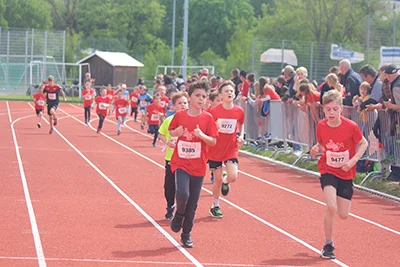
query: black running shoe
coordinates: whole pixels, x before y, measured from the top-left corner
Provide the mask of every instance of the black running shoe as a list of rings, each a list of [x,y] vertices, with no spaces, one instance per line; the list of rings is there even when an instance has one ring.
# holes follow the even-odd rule
[[[336,249],[330,244],[325,244],[321,252],[321,257],[327,259],[336,259],[336,257],[334,253],[334,249]]]
[[[118,129],[117,134],[118,135],[122,134],[121,133]]]
[[[55,116],[53,120],[54,126],[58,125],[57,124],[57,118]]]
[[[141,124],[141,128],[143,131],[144,127],[144,124]]]
[[[167,220],[171,220],[175,217],[174,216],[173,214],[174,208],[167,208],[167,214],[166,212],[165,217]]]
[[[222,183],[221,190],[221,194],[224,196],[228,195],[230,188],[229,183]]]
[[[49,132],[49,134],[52,134],[53,130],[53,128],[51,128]]]
[[[41,124],[39,123],[37,123],[37,127],[40,128],[41,128]]]
[[[181,241],[184,247],[189,248],[193,248],[194,246],[190,233],[186,234],[187,233],[182,233],[181,236]]]
[[[210,209],[209,214],[214,218],[223,218],[223,215],[221,210],[219,206],[212,206]]]
[[[179,215],[176,213],[172,221],[171,222],[171,230],[174,232],[178,232],[180,231],[182,227],[183,217],[182,215]]]

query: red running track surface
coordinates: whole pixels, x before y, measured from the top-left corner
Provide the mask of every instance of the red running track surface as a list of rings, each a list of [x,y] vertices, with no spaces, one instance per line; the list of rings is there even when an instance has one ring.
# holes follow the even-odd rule
[[[28,104],[9,102],[11,114],[37,224],[46,266],[169,266],[173,265],[242,266],[399,266],[398,249],[400,245],[399,204],[366,194],[355,192],[351,216],[345,221],[337,220],[334,233],[338,261],[323,260],[317,255],[323,243],[323,200],[318,180],[314,177],[249,157],[241,156],[239,167],[241,171],[237,182],[233,184],[231,192],[221,204],[224,215],[224,219],[213,219],[207,214],[212,202],[210,191],[212,186],[206,176],[197,212],[195,224],[192,234],[196,248],[184,250],[177,245],[180,236],[169,229],[169,221],[164,220],[165,204],[163,193],[163,174],[164,156],[160,148],[152,148],[150,137],[134,121],[128,121],[120,136],[116,135],[115,117],[109,117],[104,126],[104,135],[97,135],[94,129],[83,124],[83,107],[62,104],[58,112],[59,121],[58,132],[48,135],[48,125],[43,122],[43,129],[36,129],[36,117],[21,118],[36,114]],[[2,226],[0,230],[0,266],[38,266],[37,254],[24,195],[6,104],[0,101],[1,144],[3,159],[1,169],[1,193]],[[91,124],[96,127],[97,121],[93,113]],[[142,213],[134,205],[140,206]]]

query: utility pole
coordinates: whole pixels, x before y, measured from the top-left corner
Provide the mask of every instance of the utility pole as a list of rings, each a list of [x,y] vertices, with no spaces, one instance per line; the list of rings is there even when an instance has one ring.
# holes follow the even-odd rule
[[[173,0],[173,14],[172,31],[172,43],[171,48],[172,52],[171,61],[171,65],[174,66],[174,55],[175,39],[175,29],[176,13],[176,0]]]
[[[189,4],[189,0],[184,0],[184,23],[183,42],[183,46],[182,65],[182,72],[184,79],[186,79],[187,71],[187,55],[188,35],[188,20]]]

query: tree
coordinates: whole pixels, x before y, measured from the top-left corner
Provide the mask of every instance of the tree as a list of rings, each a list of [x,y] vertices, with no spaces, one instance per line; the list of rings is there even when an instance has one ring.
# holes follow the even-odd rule
[[[63,30],[67,30],[70,36],[71,36],[78,31],[78,26],[76,14],[77,13],[78,5],[79,0],[47,0],[50,4],[52,8],[53,24],[56,29]]]
[[[212,74],[223,76],[225,77],[226,71],[226,61],[209,48],[209,49],[200,54],[199,59],[199,65],[208,66],[214,66],[215,68],[215,73]]]
[[[193,54],[192,56],[197,57],[204,51],[210,48],[218,55],[225,57],[229,54],[226,49],[229,40],[234,33],[236,27],[240,22],[244,20],[250,25],[255,24],[255,19],[253,13],[253,7],[249,4],[249,0],[231,0],[227,1],[223,0],[191,0],[189,10],[189,45]]]
[[[51,11],[51,7],[46,0],[31,0],[27,1],[23,0],[0,0],[0,25],[4,27],[27,28],[50,29],[52,26]]]

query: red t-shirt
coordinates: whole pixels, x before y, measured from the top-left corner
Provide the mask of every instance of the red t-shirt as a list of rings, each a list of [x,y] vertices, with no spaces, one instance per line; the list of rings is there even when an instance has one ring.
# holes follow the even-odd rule
[[[108,91],[107,89],[107,96],[111,99],[109,100],[113,100],[115,93],[113,89],[109,89]]]
[[[243,94],[241,95],[247,97],[249,89],[250,89],[250,85],[247,81],[246,79],[246,81],[242,83],[240,90],[241,93]]]
[[[44,89],[44,93],[47,93],[47,101],[53,102],[57,102],[59,101],[58,96],[59,98],[59,94],[61,90],[61,89],[60,85],[56,84],[52,85],[54,86],[46,85],[45,85]]]
[[[356,165],[346,173],[340,167],[356,154],[356,147],[363,137],[361,131],[356,123],[346,118],[341,117],[342,122],[340,126],[336,127],[330,127],[327,123],[327,119],[321,120],[317,125],[316,132],[318,143],[322,145],[326,150],[321,157],[318,163],[318,168],[321,174],[329,173],[338,177],[344,180],[352,180],[356,174]]]
[[[39,92],[33,95],[33,99],[35,100],[35,109],[43,110],[46,102],[45,99],[46,101],[46,95],[42,93]]]
[[[102,114],[105,118],[107,115],[107,109],[109,105],[111,102],[110,98],[108,96],[102,97],[103,96],[98,96],[95,98],[95,102],[97,103],[96,113],[98,114]]]
[[[115,109],[116,111],[116,117],[120,116],[122,117],[126,117],[127,113],[128,113],[128,109],[129,103],[125,98],[121,99],[116,99],[114,102]]]
[[[84,107],[87,107],[92,105],[95,94],[95,90],[93,89],[88,89],[90,90],[84,89],[86,90],[82,91],[82,96],[84,99]]]
[[[264,96],[269,96],[270,98],[270,100],[279,100],[281,99],[279,95],[275,92],[275,90],[270,89],[266,92],[264,92]]]
[[[244,122],[244,113],[243,109],[235,105],[232,109],[228,110],[223,107],[221,103],[211,110],[211,114],[219,127],[217,141],[216,145],[209,148],[209,159],[215,161],[219,161],[223,162],[229,159],[238,158],[238,151],[237,136],[236,134],[239,123],[241,126]]]
[[[179,137],[171,160],[171,168],[173,173],[179,168],[194,176],[205,176],[206,172],[206,165],[208,158],[208,147],[204,141],[194,135],[194,130],[198,125],[202,132],[208,136],[213,137],[217,137],[218,133],[216,124],[211,114],[207,112],[203,112],[198,117],[192,117],[188,115],[186,110],[178,112],[174,115],[168,130],[173,130],[179,126],[183,127],[185,131],[183,135]]]
[[[129,94],[129,98],[131,102],[131,106],[132,108],[136,108],[137,107],[138,97],[138,93],[132,92]]]
[[[148,106],[147,107],[148,124],[151,125],[159,125],[160,121],[160,116],[162,116],[158,113],[160,113],[164,114],[164,108],[159,105],[157,105],[154,103],[153,103]]]
[[[170,102],[169,98],[166,96],[165,96],[161,98],[160,101],[160,106],[163,107],[164,110],[166,110]]]
[[[310,92],[306,97],[307,103],[315,103],[320,101],[320,93],[318,92]]]

